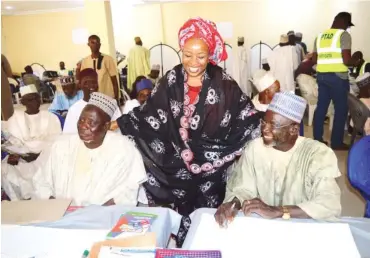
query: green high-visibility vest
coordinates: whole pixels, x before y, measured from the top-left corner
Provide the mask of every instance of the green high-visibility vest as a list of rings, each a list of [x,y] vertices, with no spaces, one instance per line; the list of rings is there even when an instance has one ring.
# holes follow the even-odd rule
[[[365,66],[370,63],[366,62],[364,62],[364,63],[361,68],[359,74],[359,75],[363,75],[365,72]]]
[[[330,29],[318,35],[316,42],[318,58],[317,59],[317,66],[316,70],[323,73],[330,72],[348,72],[348,67],[344,64],[342,56],[342,50],[340,46],[340,42],[341,36],[344,30],[336,29]]]

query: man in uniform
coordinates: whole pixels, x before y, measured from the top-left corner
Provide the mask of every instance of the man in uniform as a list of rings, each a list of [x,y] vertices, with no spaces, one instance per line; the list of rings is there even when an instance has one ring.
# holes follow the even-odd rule
[[[335,110],[334,123],[331,138],[331,147],[335,150],[345,150],[349,147],[343,143],[344,129],[348,111],[347,96],[349,89],[348,66],[357,66],[357,61],[355,62],[351,57],[351,36],[346,30],[354,25],[351,21],[351,14],[346,12],[341,12],[335,18],[331,28],[319,34],[314,43],[313,58],[313,63],[317,63],[317,67],[318,97],[317,107],[314,116],[314,139],[326,143],[323,139],[323,132],[324,122],[330,102],[333,101]]]

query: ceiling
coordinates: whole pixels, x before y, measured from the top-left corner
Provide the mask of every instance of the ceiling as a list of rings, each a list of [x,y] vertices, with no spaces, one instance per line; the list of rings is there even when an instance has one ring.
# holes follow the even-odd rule
[[[57,1],[32,1],[28,0],[22,1],[5,1],[1,0],[1,14],[4,15],[23,14],[41,12],[60,10],[66,9],[77,8],[81,8],[85,5],[83,0]]]

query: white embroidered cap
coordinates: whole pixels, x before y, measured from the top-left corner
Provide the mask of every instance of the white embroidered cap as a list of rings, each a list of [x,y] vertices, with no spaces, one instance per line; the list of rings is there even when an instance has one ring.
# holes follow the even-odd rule
[[[160,69],[160,65],[158,64],[153,64],[151,68],[151,70],[154,70],[159,71]]]
[[[38,93],[36,86],[34,84],[30,84],[30,85],[21,86],[20,88],[20,92],[21,96],[24,96],[28,94],[34,93]]]
[[[259,79],[256,84],[256,87],[259,92],[262,92],[271,86],[276,80],[270,72],[267,72],[264,76]]]
[[[300,123],[304,115],[307,104],[307,101],[301,97],[294,94],[295,93],[287,92],[279,92],[274,94],[274,96],[271,102],[268,107],[268,110],[270,110],[298,123]]]
[[[91,105],[95,106],[99,108],[107,114],[108,114],[111,119],[112,117],[115,112],[117,108],[116,100],[112,98],[111,97],[99,92],[95,92],[91,94],[88,104]]]
[[[238,36],[237,41],[243,43],[244,41],[244,37],[239,37]]]

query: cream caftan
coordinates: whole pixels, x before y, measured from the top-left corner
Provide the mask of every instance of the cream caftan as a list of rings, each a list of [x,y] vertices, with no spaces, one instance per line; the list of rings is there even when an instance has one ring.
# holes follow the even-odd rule
[[[38,114],[30,115],[20,110],[16,110],[12,116],[6,123],[6,128],[3,129],[8,137],[9,150],[16,154],[39,153],[47,149],[61,133],[61,125],[59,119],[55,114],[42,110]],[[44,161],[40,155],[35,161],[29,163],[22,159],[19,159],[18,165],[14,166],[7,163],[9,155],[1,162],[2,186],[4,190],[11,200],[30,199],[33,191],[32,179],[39,166],[41,166],[45,160]]]
[[[299,207],[313,219],[322,220],[333,220],[340,215],[341,211],[340,196],[340,190],[335,179],[340,176],[335,153],[329,148],[322,143],[303,137],[299,137],[294,147],[287,152],[282,152],[270,147],[264,146],[262,138],[255,139],[247,145],[245,151],[238,164],[234,170],[227,184],[226,196],[224,202],[229,202],[235,197],[241,201],[259,198],[267,204],[273,206],[296,205]]]
[[[92,204],[101,205],[112,199],[118,204],[122,204],[136,206],[139,186],[146,180],[146,174],[141,155],[130,140],[125,136],[108,131],[102,145],[95,149],[88,149],[80,139],[78,135],[66,134],[60,137],[54,144],[51,152],[45,166],[38,170],[34,178],[35,192],[35,197],[39,199],[47,199],[51,196],[58,198],[72,198],[72,205],[85,206]]]

